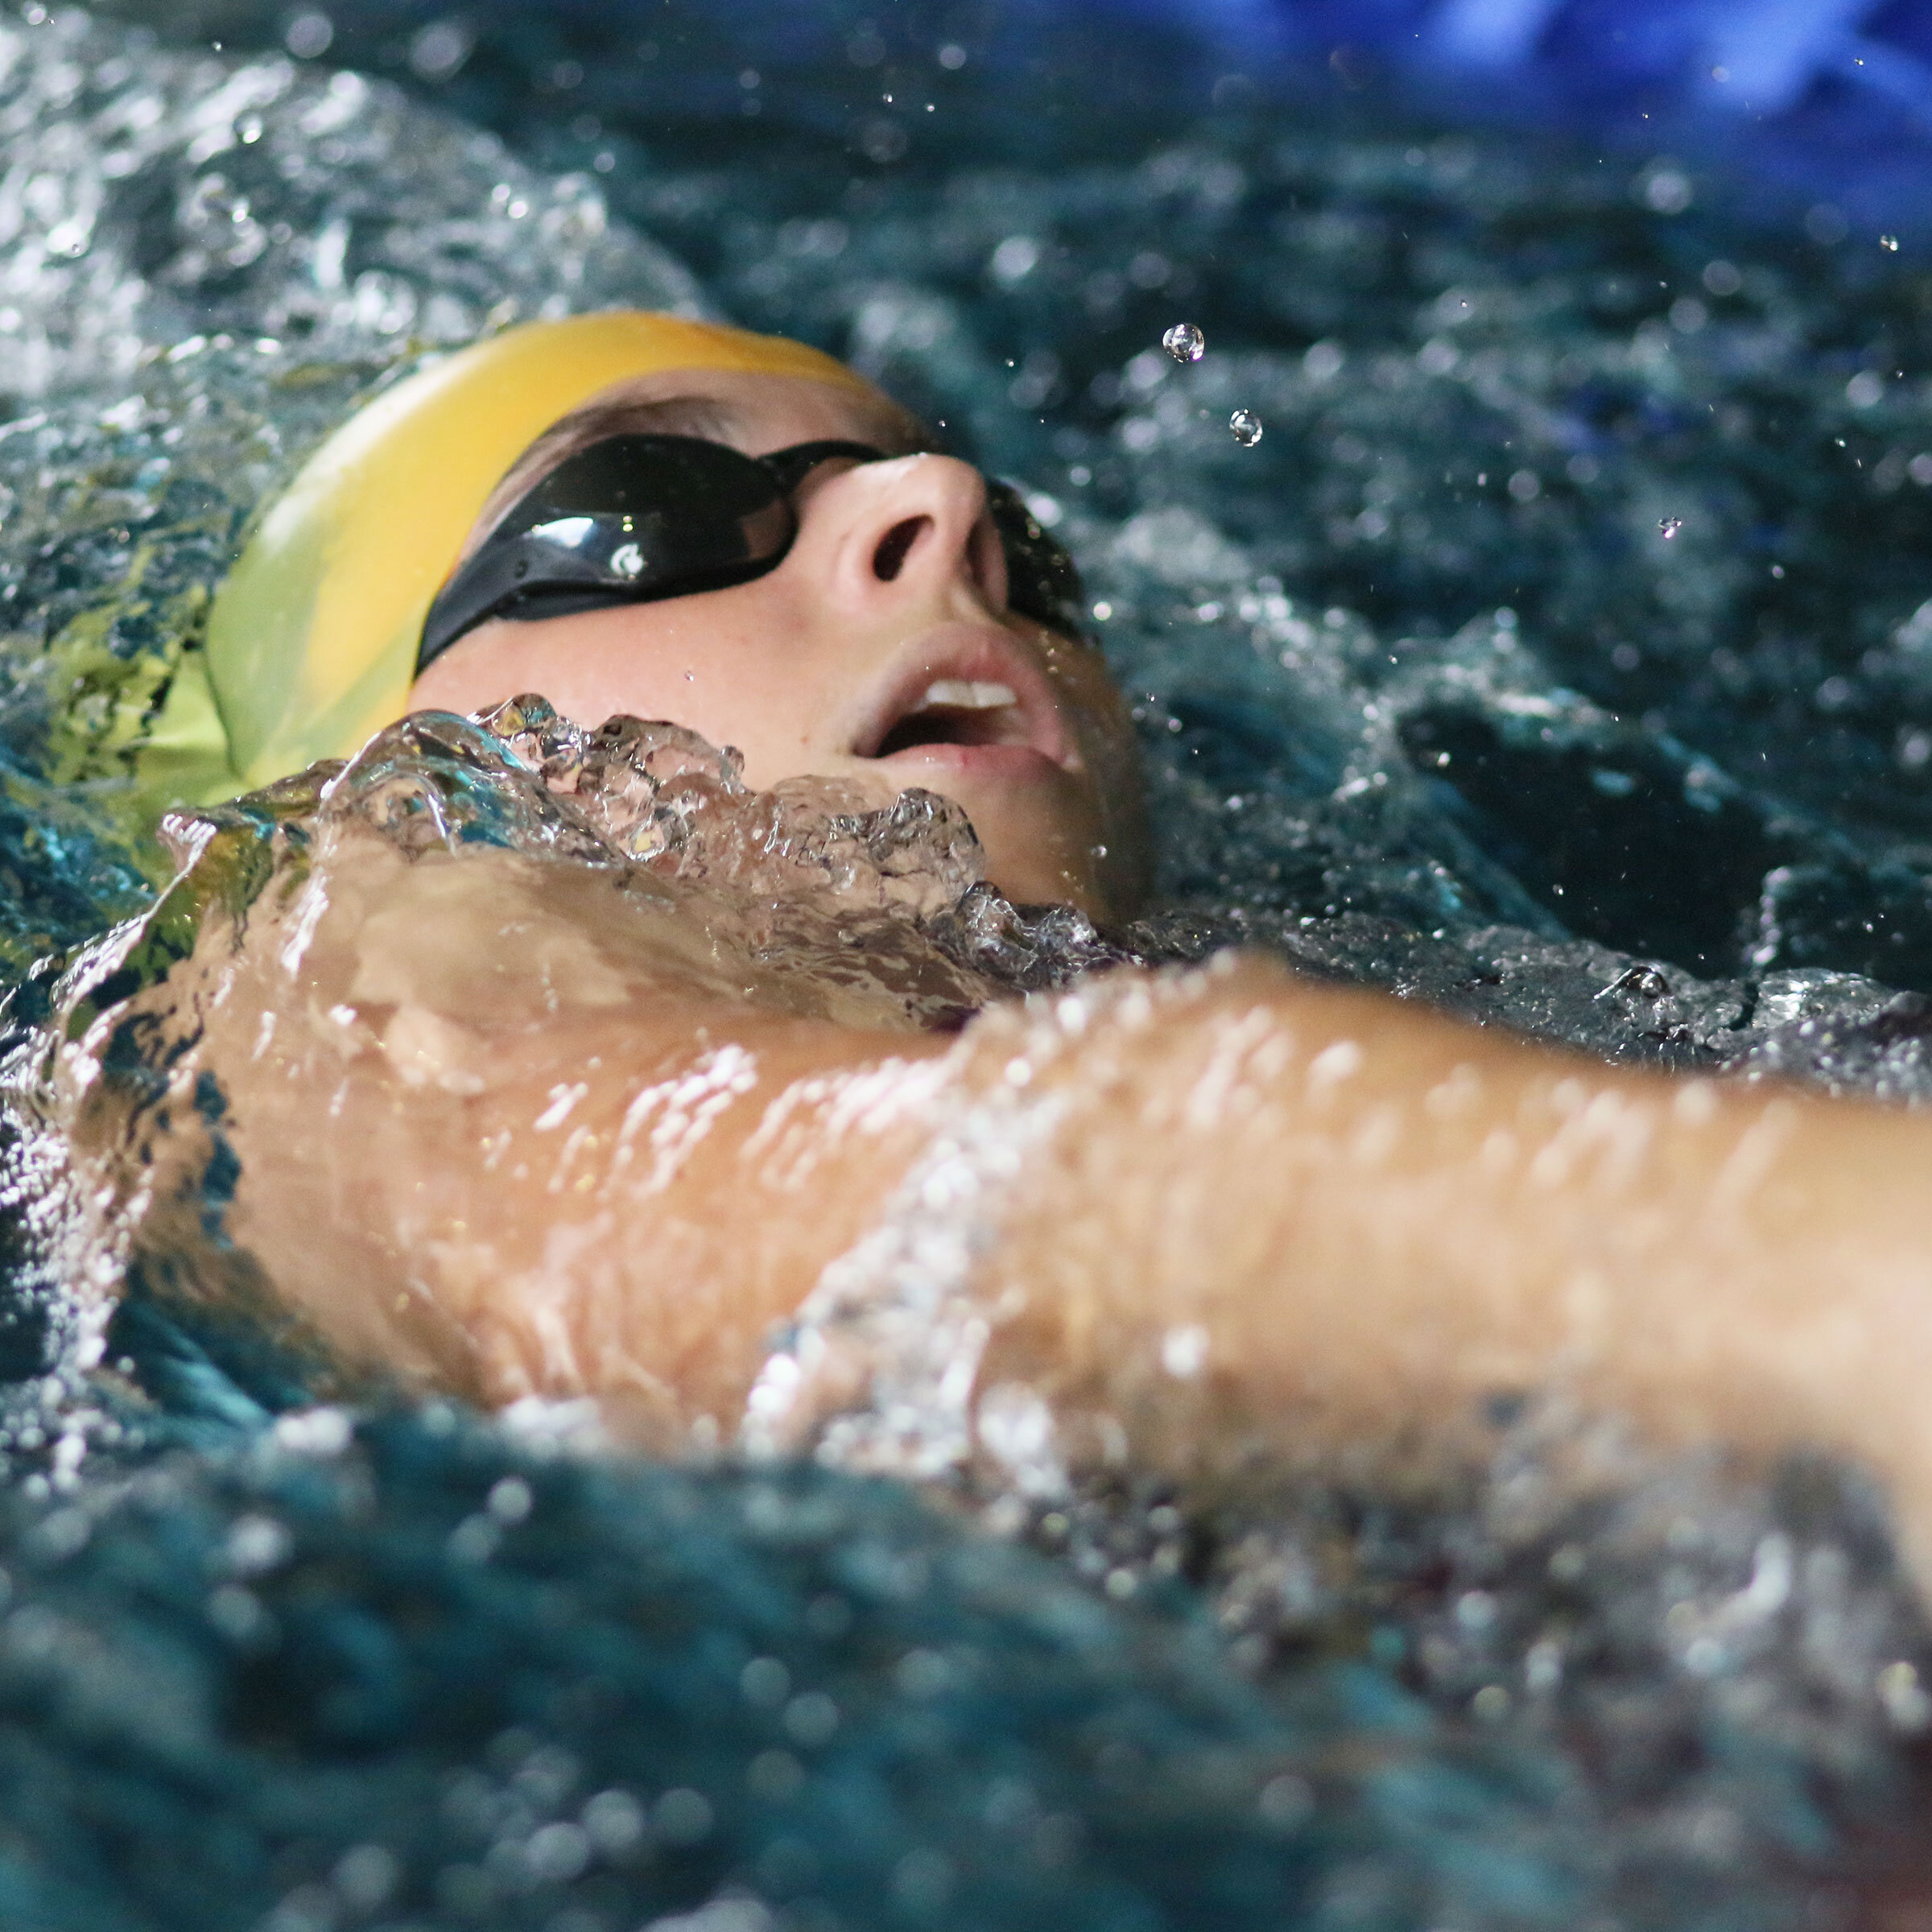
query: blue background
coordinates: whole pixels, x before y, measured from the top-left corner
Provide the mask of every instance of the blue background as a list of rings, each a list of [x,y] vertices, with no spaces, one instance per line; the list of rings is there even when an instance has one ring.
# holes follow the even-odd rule
[[[1072,144],[1139,149],[1164,126],[1214,108],[1263,111],[1333,100],[1348,111],[1570,132],[1619,155],[1674,158],[1730,178],[1744,213],[1776,221],[1829,203],[1858,231],[1922,232],[1932,224],[1932,14],[1926,0],[295,0],[278,7],[250,0],[105,0],[105,10],[149,21],[173,42],[200,35],[237,47],[271,45],[304,13],[328,19],[328,60],[385,72],[507,133],[539,131],[569,105],[701,150],[737,107],[737,75],[749,65],[760,71],[770,126],[844,135],[839,122],[878,103],[877,83],[913,74],[951,112],[955,135],[976,105],[1003,159],[1023,163],[1028,122],[1058,157]],[[964,72],[934,75],[932,51],[951,40],[972,49]]]

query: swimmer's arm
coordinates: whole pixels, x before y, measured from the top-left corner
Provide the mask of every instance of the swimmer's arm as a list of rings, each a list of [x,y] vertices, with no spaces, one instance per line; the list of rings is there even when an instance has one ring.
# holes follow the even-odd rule
[[[974,1287],[1001,1315],[981,1380],[1030,1382],[1062,1409],[1115,1418],[1144,1459],[1183,1475],[1224,1473],[1257,1445],[1289,1455],[1460,1440],[1490,1397],[1552,1390],[1671,1444],[1723,1439],[1752,1451],[1807,1445],[1860,1459],[1893,1480],[1910,1522],[1932,1524],[1932,1409],[1918,1395],[1932,1353],[1932,1231],[1918,1203],[1932,1154],[1932,1124],[1880,1109],[1610,1071],[1380,997],[1313,986],[1254,959],[1219,975],[1115,976],[1080,1002],[1084,1028],[1068,1038],[1059,1001],[983,1014],[958,1040],[865,1030],[761,1009],[667,978],[651,1001],[564,1012],[489,1043],[479,1084],[408,1077],[409,1037],[334,1067],[279,1046],[248,1062],[236,1049],[257,1022],[238,997],[221,1068],[242,1174],[229,1230],[344,1347],[486,1398],[597,1393],[650,1440],[671,1441],[705,1415],[729,1440],[771,1340],[835,1259],[902,1207],[894,1191],[964,1108],[1004,1132],[1063,1094],[1067,1110],[980,1211],[1001,1227]]]
[[[485,1046],[487,1086],[473,1093],[398,1071],[417,1043],[388,1028],[384,1048],[345,1069],[297,1062],[223,1067],[226,1131],[242,1169],[225,1232],[264,1267],[276,1290],[353,1363],[494,1406],[523,1397],[597,1397],[617,1435],[656,1449],[675,1449],[691,1437],[729,1442],[769,1340],[829,1261],[861,1236],[890,1185],[927,1141],[951,1040],[920,1033],[877,1032],[691,997],[672,980],[637,1011],[564,1013]]]
[[[1612,1069],[1380,996],[1309,985],[1250,959],[1157,998],[1141,1025],[1089,1022],[1073,1055],[1082,1080],[1114,1082],[1111,1099],[1059,1133],[1017,1189],[987,1295],[1023,1291],[1026,1312],[997,1336],[981,1379],[1027,1381],[1063,1411],[1123,1421],[1140,1458],[1183,1476],[1232,1476],[1254,1450],[1328,1463],[1383,1447],[1404,1469],[1460,1448],[1485,1455],[1495,1398],[1553,1396],[1575,1413],[1633,1423],[1638,1442],[1666,1449],[1719,1441],[1757,1456],[1809,1447],[1857,1460],[1889,1480],[1907,1550],[1932,1581],[1932,1220],[1925,1209],[1932,1121],[1769,1087],[1676,1080]]]

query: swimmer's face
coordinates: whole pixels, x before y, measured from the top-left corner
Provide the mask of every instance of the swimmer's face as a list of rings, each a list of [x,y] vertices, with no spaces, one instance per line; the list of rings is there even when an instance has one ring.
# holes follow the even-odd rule
[[[434,660],[413,687],[411,707],[474,712],[523,692],[542,693],[565,716],[591,727],[617,713],[674,721],[741,751],[754,787],[805,774],[854,782],[881,806],[912,786],[946,795],[965,809],[983,843],[990,879],[1015,901],[1069,901],[1100,917],[1130,912],[1146,863],[1134,744],[1123,704],[1095,650],[1008,609],[1005,563],[976,470],[942,454],[911,454],[868,464],[840,458],[819,466],[796,493],[799,534],[778,569],[731,588],[523,622],[500,619],[481,624]],[[761,455],[821,439],[854,440],[888,451],[917,448],[918,428],[887,400],[805,379],[690,369],[634,380],[596,404],[666,404],[666,427]],[[470,544],[565,453],[567,443],[518,466],[483,512]]]

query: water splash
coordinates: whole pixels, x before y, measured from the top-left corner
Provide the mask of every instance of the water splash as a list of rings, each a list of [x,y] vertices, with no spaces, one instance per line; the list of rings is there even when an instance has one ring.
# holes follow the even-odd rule
[[[564,818],[580,818],[602,845],[599,857],[635,860],[658,874],[701,882],[756,900],[767,898],[851,914],[899,912],[924,918],[951,908],[983,877],[983,856],[976,837],[960,807],[930,792],[908,790],[885,807],[869,807],[858,787],[830,780],[791,779],[757,794],[743,784],[741,758],[678,725],[620,717],[592,732],[562,718],[540,696],[524,696],[478,717],[482,759],[490,758],[488,737],[499,741],[502,756],[540,777],[550,807]],[[396,758],[402,774],[432,741],[419,724],[382,734],[356,761],[341,793],[345,799],[368,794],[367,767]],[[526,837],[518,815],[506,808],[487,836]],[[461,741],[460,724],[440,725]]]
[[[38,25],[0,27],[0,90],[13,177],[33,202],[0,223],[1,339],[7,344],[7,389],[22,398],[133,375],[157,344],[181,350],[221,333],[303,346],[312,363],[463,341],[522,316],[638,297],[692,312],[702,305],[693,283],[670,258],[609,219],[603,192],[592,175],[539,176],[475,129],[409,105],[395,89],[275,56],[225,63],[148,43],[132,51],[125,34],[65,9]]]

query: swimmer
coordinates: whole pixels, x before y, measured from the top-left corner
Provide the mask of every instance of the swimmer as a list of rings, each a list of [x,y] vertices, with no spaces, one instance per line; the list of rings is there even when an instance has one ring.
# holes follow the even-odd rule
[[[1628,1423],[1662,1450],[1719,1442],[1748,1457],[1814,1448],[1859,1461],[1889,1484],[1905,1549],[1932,1579],[1932,1237],[1918,1202],[1932,1122],[1870,1106],[1615,1070],[1378,996],[1311,984],[1265,956],[1228,955],[1198,970],[1117,968],[1063,993],[990,1004],[957,1031],[919,1029],[894,1002],[755,954],[720,889],[434,840],[415,857],[355,830],[313,837],[289,891],[206,918],[192,951],[143,992],[110,995],[111,949],[40,1092],[69,1137],[89,1243],[151,1271],[210,1198],[157,1155],[153,1118],[170,1108],[225,1160],[220,1241],[349,1368],[480,1402],[594,1397],[615,1435],[661,1451],[697,1440],[800,1450],[842,1443],[861,1466],[931,1470],[1011,1451],[1019,1416],[1065,1468],[1120,1458],[1208,1488],[1318,1464],[1423,1476],[1471,1451],[1496,1398],[1538,1396]],[[850,372],[800,347],[660,317],[610,315],[514,331],[399,386],[336,436],[260,523],[157,728],[147,782],[192,799],[278,781],[415,710],[474,714],[533,691],[587,728],[615,715],[671,720],[740,751],[753,787],[831,782],[877,806],[914,786],[962,807],[1002,891],[1121,919],[1142,890],[1146,854],[1125,711],[1067,605],[1067,568],[1013,503]],[[935,1442],[892,1403],[915,1385],[958,1420],[962,1443]]]

